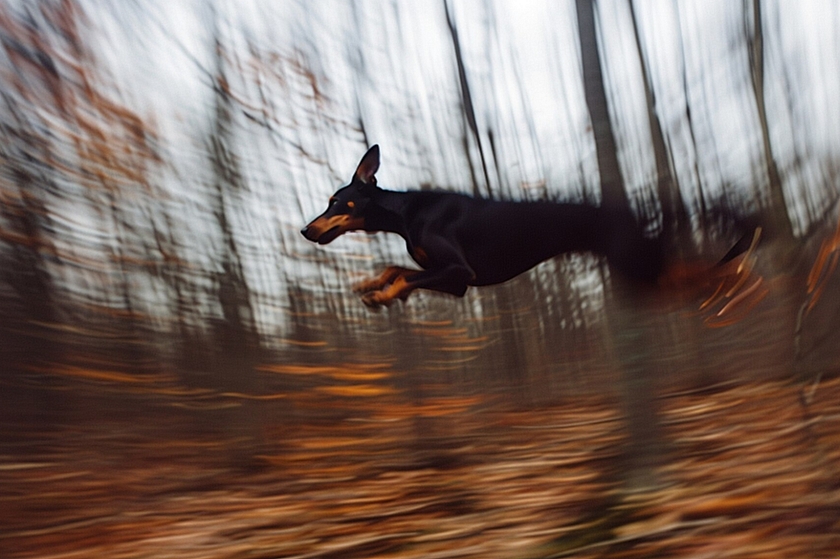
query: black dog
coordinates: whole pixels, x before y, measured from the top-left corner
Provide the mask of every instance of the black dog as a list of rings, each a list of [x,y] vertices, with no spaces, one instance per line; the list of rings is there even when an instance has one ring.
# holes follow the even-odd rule
[[[614,211],[585,204],[566,203],[493,201],[455,193],[423,191],[399,192],[377,188],[375,175],[380,165],[379,146],[373,145],[362,159],[349,185],[340,189],[331,197],[327,210],[304,228],[301,233],[310,241],[326,245],[345,232],[354,230],[395,232],[405,239],[409,254],[424,269],[416,270],[394,266],[389,267],[378,277],[357,286],[368,306],[388,305],[396,298],[406,299],[414,289],[427,289],[463,297],[468,287],[502,283],[557,255],[572,252],[589,252],[606,257],[610,267],[635,283],[655,284],[663,272],[663,246],[659,239],[646,237],[630,211]]]

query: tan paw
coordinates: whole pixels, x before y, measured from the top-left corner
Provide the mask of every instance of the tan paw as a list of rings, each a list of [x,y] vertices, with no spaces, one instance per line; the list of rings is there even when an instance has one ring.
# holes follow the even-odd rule
[[[352,286],[353,291],[357,293],[367,293],[380,290],[384,286],[378,277],[358,282]]]
[[[393,298],[388,296],[385,292],[377,290],[366,292],[361,298],[363,303],[370,308],[377,309],[383,306],[388,306],[393,302]]]

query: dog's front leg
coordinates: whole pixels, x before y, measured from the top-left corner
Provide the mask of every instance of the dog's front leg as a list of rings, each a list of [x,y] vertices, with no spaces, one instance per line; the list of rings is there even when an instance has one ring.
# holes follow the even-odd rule
[[[363,302],[370,307],[388,305],[395,299],[405,300],[416,289],[425,289],[442,292],[460,297],[464,295],[468,287],[468,283],[474,276],[473,272],[467,267],[456,264],[452,264],[441,268],[419,271],[402,268],[397,271],[391,269],[387,270],[389,280],[380,288],[366,292],[362,298]],[[383,273],[378,279],[382,279],[387,274]]]
[[[388,279],[381,287],[369,290],[362,295],[362,302],[369,307],[374,308],[381,306],[387,306],[391,304],[393,300],[399,298],[405,300],[414,288],[408,279],[409,275],[404,272],[409,272],[413,275],[420,272],[413,270],[403,269],[403,273],[395,274]]]
[[[420,270],[414,270],[398,266],[389,266],[378,276],[358,283],[352,287],[355,292],[364,294],[382,290],[387,286],[391,284],[398,278],[412,275],[418,273]]]

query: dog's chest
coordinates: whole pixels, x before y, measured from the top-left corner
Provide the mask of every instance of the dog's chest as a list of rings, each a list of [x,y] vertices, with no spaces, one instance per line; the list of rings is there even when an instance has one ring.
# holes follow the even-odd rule
[[[409,242],[407,246],[408,251],[413,260],[422,267],[426,267],[429,262],[429,258],[427,252],[421,247],[413,244]]]

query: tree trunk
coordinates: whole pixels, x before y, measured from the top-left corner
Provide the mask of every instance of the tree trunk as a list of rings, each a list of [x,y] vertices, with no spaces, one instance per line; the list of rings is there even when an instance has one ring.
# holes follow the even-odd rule
[[[773,154],[766,112],[766,105],[764,89],[763,31],[761,9],[761,0],[752,0],[753,29],[752,34],[748,33],[749,57],[753,87],[761,130],[763,152],[766,164],[772,218],[775,231],[781,240],[793,240],[793,231],[785,200],[780,174]]]
[[[629,202],[625,192],[617,154],[616,142],[611,124],[603,79],[596,33],[593,0],[576,0],[577,13],[582,62],[585,98],[592,125],[602,189],[602,204],[615,209],[629,209]]]
[[[655,382],[650,353],[651,329],[645,313],[651,308],[648,302],[650,294],[612,275],[611,292],[607,305],[607,320],[621,369],[619,390],[628,433],[622,452],[618,473],[626,489],[631,492],[651,490],[657,486],[657,467],[661,461],[661,436],[654,387]],[[625,191],[619,164],[615,139],[610,120],[599,54],[595,23],[593,0],[576,0],[585,94],[593,129],[602,188],[602,204],[615,210],[630,212],[629,201]]]
[[[655,158],[657,180],[656,185],[657,192],[661,206],[662,218],[662,233],[668,239],[686,239],[690,233],[689,220],[682,197],[674,176],[660,120],[656,110],[656,99],[652,88],[644,54],[642,50],[641,42],[633,0],[628,0],[632,21],[636,46],[639,58],[644,89],[652,146]]]
[[[476,143],[479,153],[487,197],[492,199],[492,194],[485,156],[480,136],[469,84],[463,59],[458,31],[450,12],[448,2],[444,0],[444,9],[450,35],[452,42],[457,65],[462,104],[465,120]],[[473,192],[476,197],[480,194],[475,174],[469,152],[469,146],[466,134],[464,140],[465,154],[470,168],[473,185]]]

